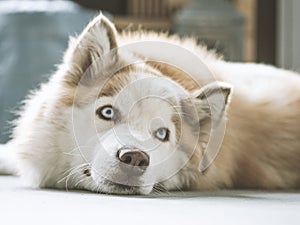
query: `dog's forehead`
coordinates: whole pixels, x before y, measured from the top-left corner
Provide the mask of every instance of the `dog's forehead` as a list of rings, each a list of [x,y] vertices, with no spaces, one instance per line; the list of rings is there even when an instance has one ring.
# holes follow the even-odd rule
[[[177,107],[180,101],[180,96],[182,95],[181,90],[175,83],[169,80],[162,77],[146,76],[142,74],[132,74],[126,85],[119,91],[115,97],[115,104],[120,106],[128,111],[134,106],[149,110],[149,112],[154,110],[163,111],[160,109],[167,108],[172,108]]]

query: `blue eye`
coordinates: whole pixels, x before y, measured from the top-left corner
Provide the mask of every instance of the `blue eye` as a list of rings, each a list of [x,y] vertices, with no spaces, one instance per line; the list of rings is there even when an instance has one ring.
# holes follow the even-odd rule
[[[169,139],[169,130],[166,128],[160,128],[156,130],[154,134],[156,138],[163,142],[168,141]]]
[[[114,117],[114,110],[112,106],[110,105],[106,105],[108,106],[104,106],[100,108],[96,111],[96,114],[101,118],[105,120],[112,120]]]

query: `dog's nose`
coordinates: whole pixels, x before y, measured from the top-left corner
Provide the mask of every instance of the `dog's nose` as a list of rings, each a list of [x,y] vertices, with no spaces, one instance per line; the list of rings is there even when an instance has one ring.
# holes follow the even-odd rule
[[[120,149],[117,153],[117,158],[124,164],[121,169],[126,171],[124,172],[131,173],[134,175],[140,175],[146,170],[149,165],[149,155],[146,153],[142,151],[134,149],[135,150],[127,149]]]

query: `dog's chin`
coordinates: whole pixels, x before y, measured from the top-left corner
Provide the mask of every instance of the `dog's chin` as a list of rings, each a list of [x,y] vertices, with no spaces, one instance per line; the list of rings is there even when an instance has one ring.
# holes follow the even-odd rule
[[[98,188],[99,192],[108,194],[123,195],[146,195],[151,193],[153,186],[130,186],[122,184],[115,183],[107,180],[103,181],[98,184]]]

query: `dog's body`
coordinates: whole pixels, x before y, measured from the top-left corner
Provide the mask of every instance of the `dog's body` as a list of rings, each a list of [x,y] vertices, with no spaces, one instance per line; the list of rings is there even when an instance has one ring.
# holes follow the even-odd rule
[[[155,189],[174,190],[178,189],[193,190],[232,188],[293,189],[300,187],[300,77],[294,73],[264,65],[225,62],[190,39],[183,40],[162,34],[139,32],[116,34],[112,24],[100,15],[92,21],[79,37],[71,42],[63,64],[47,83],[29,97],[14,130],[12,141],[0,149],[0,170],[8,173],[15,156],[18,166],[18,171],[32,186],[62,188],[77,188],[108,193],[130,193],[146,194]],[[192,64],[178,55],[169,56],[157,49],[142,48],[141,45],[131,44],[142,41],[154,41],[180,46],[197,56],[214,75],[218,85],[210,84],[201,74],[201,65]],[[216,158],[211,157],[204,171],[199,171],[200,162],[205,157],[210,131],[215,129],[212,121],[215,120],[217,128],[223,125],[227,116],[225,134],[220,137],[221,146],[217,150]],[[207,106],[220,93],[223,100],[220,105]],[[125,53],[115,49],[122,45],[127,45]],[[170,58],[175,58],[175,67],[164,62],[170,62]],[[100,56],[101,60],[100,65],[92,65]],[[186,67],[178,69],[176,62]],[[131,166],[124,169],[120,163]],[[152,130],[148,134],[145,130]],[[107,77],[103,79],[96,76]],[[140,62],[132,65],[136,61]]]

